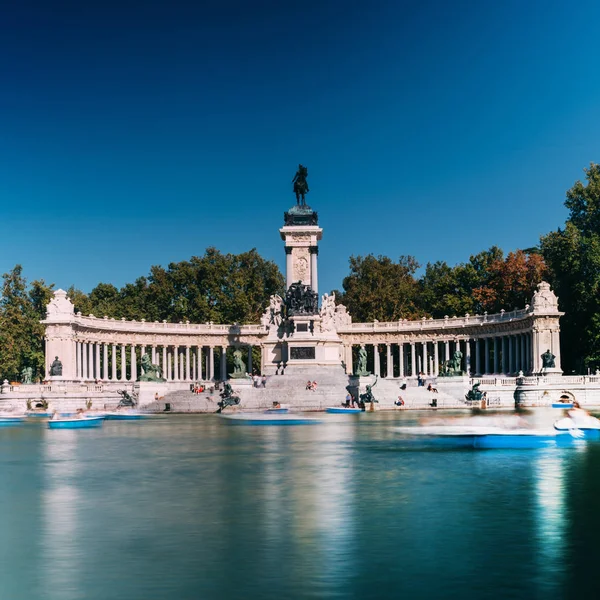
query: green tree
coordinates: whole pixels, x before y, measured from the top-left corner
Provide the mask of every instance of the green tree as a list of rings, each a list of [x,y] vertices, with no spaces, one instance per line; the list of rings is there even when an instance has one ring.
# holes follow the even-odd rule
[[[418,305],[419,287],[414,275],[419,265],[413,256],[401,256],[397,263],[385,256],[375,256],[371,254],[366,256],[350,256],[350,273],[343,281],[343,293],[336,292],[339,301],[346,305],[355,322],[386,321],[415,318],[423,314]]]
[[[573,187],[567,191],[565,205],[570,211],[564,228],[542,236],[540,246],[544,259],[549,269],[549,280],[559,298],[560,307],[566,314],[561,320],[561,352],[563,369],[583,371],[588,367],[600,367],[600,165],[592,163],[588,169],[584,169],[587,185],[578,180]]]
[[[28,292],[26,279],[23,277],[21,265],[16,265],[12,270],[3,275],[2,294],[0,301],[0,377],[13,381],[18,380],[23,368],[29,366],[33,368],[34,377],[43,376],[44,360],[43,346],[44,326],[39,321],[45,317],[45,307],[51,296],[52,285],[48,286],[43,280],[33,281]]]

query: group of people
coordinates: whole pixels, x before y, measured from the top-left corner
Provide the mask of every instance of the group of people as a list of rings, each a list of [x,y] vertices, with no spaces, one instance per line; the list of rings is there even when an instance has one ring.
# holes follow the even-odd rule
[[[205,390],[204,386],[201,384],[191,384],[190,387],[190,391],[195,394],[199,394],[204,392]]]
[[[262,375],[262,377],[255,373],[252,377],[254,387],[257,388],[261,387],[264,388],[266,387],[267,379],[266,375]]]
[[[305,388],[306,390],[315,391],[317,390],[317,385],[318,385],[316,381],[312,381],[308,380]]]

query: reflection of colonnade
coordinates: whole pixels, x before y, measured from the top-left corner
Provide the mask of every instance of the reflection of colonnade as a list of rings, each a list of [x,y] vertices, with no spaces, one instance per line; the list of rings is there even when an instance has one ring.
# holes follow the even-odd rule
[[[366,348],[373,374],[388,378],[416,377],[421,372],[426,375],[437,376],[443,371],[443,364],[452,358],[457,350],[462,353],[462,371],[477,376],[492,374],[516,375],[520,372],[527,373],[533,371],[533,355],[532,332],[505,335],[478,337],[473,339],[437,340],[433,339],[416,342],[390,342],[370,344],[344,344],[345,363],[349,365],[353,365],[353,359],[358,347]]]
[[[83,380],[116,381],[136,381],[142,373],[141,362],[144,355],[148,355],[152,364],[159,366],[163,377],[169,381],[204,381],[227,378],[227,354],[236,349],[240,349],[249,374],[253,372],[252,345],[219,346],[187,345],[161,345],[113,343],[77,340],[75,344],[75,378]]]

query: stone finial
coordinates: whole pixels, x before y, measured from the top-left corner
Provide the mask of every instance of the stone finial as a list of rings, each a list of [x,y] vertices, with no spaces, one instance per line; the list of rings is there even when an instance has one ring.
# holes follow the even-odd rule
[[[74,314],[74,306],[70,299],[67,297],[67,293],[63,289],[59,289],[54,292],[53,297],[48,304],[46,308],[48,319],[53,318],[63,318],[71,316]]]
[[[547,282],[542,281],[542,282],[538,284],[537,289],[534,293],[532,298],[531,305],[533,312],[558,312],[558,301],[557,297]]]

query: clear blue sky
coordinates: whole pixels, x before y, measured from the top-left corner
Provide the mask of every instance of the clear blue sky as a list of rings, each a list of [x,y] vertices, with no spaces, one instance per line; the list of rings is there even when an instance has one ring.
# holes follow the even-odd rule
[[[134,1],[20,1],[4,7],[0,27],[0,272],[21,263],[28,279],[41,277],[63,289],[73,284],[87,292],[100,281],[121,285],[149,272],[150,266],[188,259],[212,244],[224,252],[240,252],[254,247],[284,268],[285,258],[279,233],[284,211],[295,203],[290,183],[299,161],[309,168],[309,204],[318,211],[324,232],[320,255],[320,291],[340,287],[351,254],[413,255],[422,263],[442,259],[454,264],[494,244],[508,250],[535,245],[540,235],[565,223],[564,194],[591,161],[600,161],[600,44],[599,40],[600,4],[596,1],[371,1]]]

